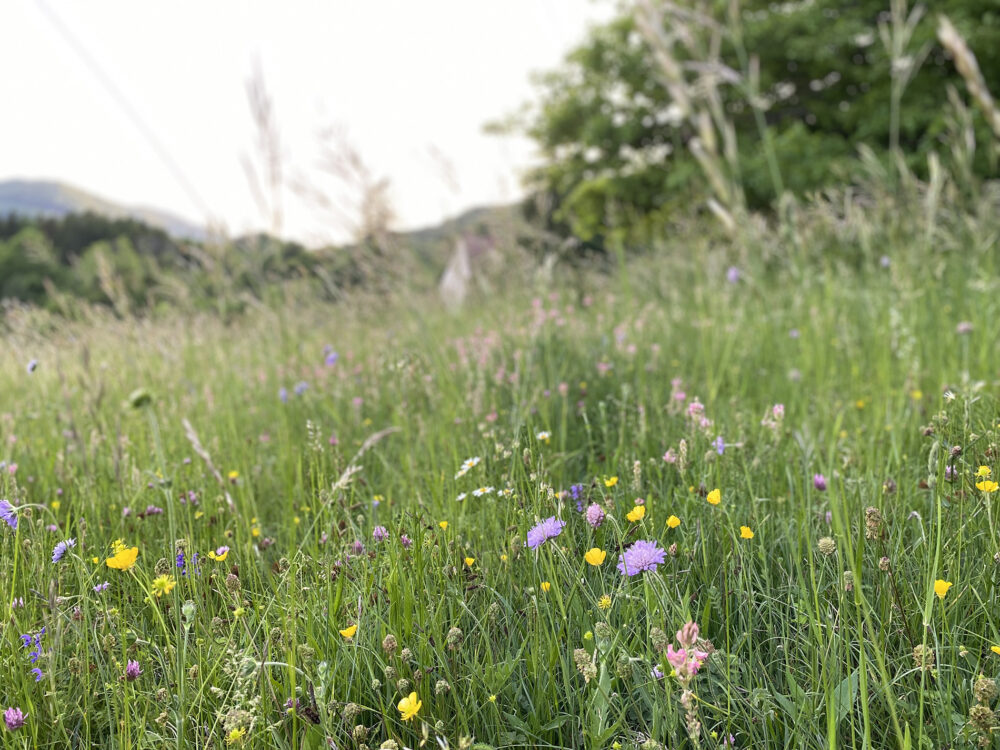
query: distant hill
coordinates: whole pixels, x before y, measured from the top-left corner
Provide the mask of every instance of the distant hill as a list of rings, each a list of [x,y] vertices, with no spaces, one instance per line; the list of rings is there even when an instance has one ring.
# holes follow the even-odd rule
[[[200,240],[206,238],[204,228],[184,218],[162,210],[139,206],[124,206],[102,198],[81,189],[57,181],[17,180],[0,181],[0,217],[12,214],[33,217],[62,217],[69,214],[90,212],[112,218],[131,218],[164,230],[174,237]]]

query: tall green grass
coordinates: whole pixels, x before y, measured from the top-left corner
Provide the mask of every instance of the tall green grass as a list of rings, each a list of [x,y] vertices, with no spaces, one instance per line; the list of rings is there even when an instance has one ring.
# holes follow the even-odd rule
[[[993,740],[969,721],[977,704],[993,707],[1000,640],[996,609],[998,495],[975,489],[980,464],[997,474],[998,225],[990,213],[928,206],[920,197],[865,204],[831,200],[798,210],[787,224],[746,228],[737,244],[689,231],[607,276],[480,297],[454,318],[424,300],[354,299],[336,306],[302,303],[255,311],[231,326],[205,316],[125,321],[96,312],[74,323],[28,310],[8,311],[0,366],[0,494],[19,507],[17,531],[0,524],[1,708],[21,707],[25,726],[0,733],[4,747],[430,747],[693,747],[679,685],[661,648],[686,621],[697,621],[708,657],[691,684],[701,746],[828,748],[954,747]],[[668,554],[657,570],[626,578],[614,568],[623,549],[638,539],[655,540]],[[567,522],[561,534],[534,551],[525,547],[527,529],[550,515]],[[607,513],[600,529],[590,527],[569,494],[572,484]],[[116,538],[140,551],[130,572],[106,567]],[[422,703],[414,719],[404,722],[396,705],[412,691]],[[200,553],[200,573],[179,574],[177,552]],[[46,628],[36,664],[18,637]],[[686,414],[696,396],[712,426],[702,428]],[[158,599],[151,582],[165,573],[177,586]],[[52,546],[69,537],[77,544],[55,565]],[[598,568],[583,561],[592,546],[608,552]],[[626,520],[638,497],[646,504],[642,521]],[[475,455],[482,462],[456,480],[462,462]],[[954,583],[942,600],[933,593],[937,579]],[[130,659],[143,669],[135,681],[123,679]],[[231,549],[222,563],[207,556],[223,544]]]

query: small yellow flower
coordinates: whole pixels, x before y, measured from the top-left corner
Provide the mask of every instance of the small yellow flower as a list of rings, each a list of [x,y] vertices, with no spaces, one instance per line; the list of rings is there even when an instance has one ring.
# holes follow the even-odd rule
[[[471,568],[475,562],[475,558],[471,557],[466,557],[465,556],[464,561],[467,566]]]
[[[721,491],[717,488],[709,492],[706,498],[708,503],[712,505],[718,505],[721,500]]]
[[[400,700],[397,707],[401,714],[402,721],[408,721],[412,719],[416,716],[422,705],[422,701],[419,700],[416,692],[411,692],[408,696]]]
[[[953,584],[952,583],[941,579],[937,579],[934,584],[934,592],[939,598],[943,600]]]
[[[204,512],[200,510],[199,510],[194,513],[194,519],[197,520],[203,517],[204,516]]]
[[[742,539],[751,539],[754,537],[754,533],[750,527],[744,525],[740,527],[740,535]]]
[[[644,505],[636,505],[626,516],[629,521],[636,522],[643,519],[647,510]]]
[[[992,472],[990,466],[980,465],[975,474],[976,477],[990,477]]]
[[[1000,486],[997,482],[988,479],[984,479],[976,484],[976,488],[986,493],[992,493],[997,491]]]
[[[919,389],[915,389],[910,391],[910,397],[915,401],[920,401],[923,397],[923,392]]]
[[[125,571],[129,570],[136,562],[138,551],[138,547],[133,547],[129,549],[124,548],[120,551],[116,553],[111,557],[106,559],[106,565],[110,568]]]
[[[497,699],[497,697],[495,694],[491,694],[488,699],[490,703],[495,703]]]
[[[613,487],[617,484],[618,480],[618,476],[611,476],[613,477],[603,479],[605,486],[609,488]]]
[[[237,470],[232,470],[228,473],[228,477],[230,481],[235,481],[239,478],[240,474]]]
[[[694,493],[695,489],[693,485],[689,485],[688,490],[689,493]]]
[[[58,511],[61,507],[61,501],[57,500],[55,500],[50,503],[51,507],[54,511]]]
[[[610,596],[605,594],[598,599],[597,605],[600,610],[608,610],[612,604],[612,600]]]
[[[505,554],[501,554],[500,558],[501,562],[507,562],[508,560],[508,556]]]
[[[246,612],[245,608],[241,606],[236,608],[233,613],[236,618],[238,618],[242,617],[245,613]]]
[[[550,590],[551,586],[550,582],[546,581],[543,581],[540,585],[540,587],[543,592],[547,592]]]
[[[864,408],[865,407],[865,403],[864,399],[858,399],[855,403],[855,405],[856,409],[860,410]]]
[[[112,552],[114,556],[127,548],[123,540],[119,538],[115,540],[112,544]]]
[[[667,526],[672,529],[677,528],[681,522],[679,518],[675,515],[670,515],[667,520]]]
[[[443,530],[447,530],[448,526],[448,521],[440,521],[438,525]]]
[[[221,546],[216,549],[209,551],[208,556],[210,559],[218,562],[222,562],[226,560],[230,550],[228,546]]]
[[[298,526],[301,522],[301,520],[299,516],[294,516],[293,519],[293,523]]]
[[[339,631],[339,632],[345,639],[350,640],[353,638],[358,628],[357,623],[346,628]]]
[[[242,727],[238,727],[231,730],[226,736],[226,744],[231,746],[233,745],[242,744],[246,735],[246,729]]]
[[[259,526],[253,526],[251,529],[251,533],[252,537],[256,538],[260,536],[261,530]]]
[[[1000,655],[1000,645],[993,645],[995,646],[991,646],[991,651],[996,654]]]
[[[153,593],[160,599],[164,594],[168,594],[176,587],[176,582],[171,575],[161,575],[153,580],[152,585]]]
[[[589,550],[585,555],[586,562],[593,566],[600,566],[605,561],[607,553],[599,548],[595,547]]]
[[[92,557],[92,563],[95,564],[99,564],[100,560],[100,558],[96,556]]]

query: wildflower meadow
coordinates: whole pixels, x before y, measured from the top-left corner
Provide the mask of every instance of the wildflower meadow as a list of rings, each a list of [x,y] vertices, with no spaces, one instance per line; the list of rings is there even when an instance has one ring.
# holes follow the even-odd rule
[[[1000,654],[996,588],[1000,575],[997,343],[1000,337],[995,221],[956,225],[952,248],[928,244],[917,221],[863,237],[814,217],[810,225],[761,235],[757,252],[709,239],[697,253],[678,243],[569,283],[536,283],[485,296],[455,315],[411,299],[359,298],[328,306],[298,301],[258,308],[232,324],[194,313],[139,319],[103,312],[73,321],[28,308],[7,315],[0,366],[0,600],[5,611],[0,647],[2,747],[245,748],[559,747],[614,748],[928,748],[993,746]],[[822,235],[827,248],[820,258],[801,250]]]

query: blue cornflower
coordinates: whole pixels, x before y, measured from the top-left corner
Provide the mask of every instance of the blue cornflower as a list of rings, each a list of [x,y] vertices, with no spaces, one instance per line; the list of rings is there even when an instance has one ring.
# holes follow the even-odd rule
[[[17,530],[18,520],[15,508],[6,499],[0,499],[0,519],[9,525],[11,529]]]
[[[540,522],[527,532],[527,541],[526,546],[536,550],[544,542],[559,535],[566,523],[557,519],[553,516]]]
[[[52,555],[52,561],[54,564],[60,562],[67,550],[76,546],[76,540],[73,538],[55,544]]]

